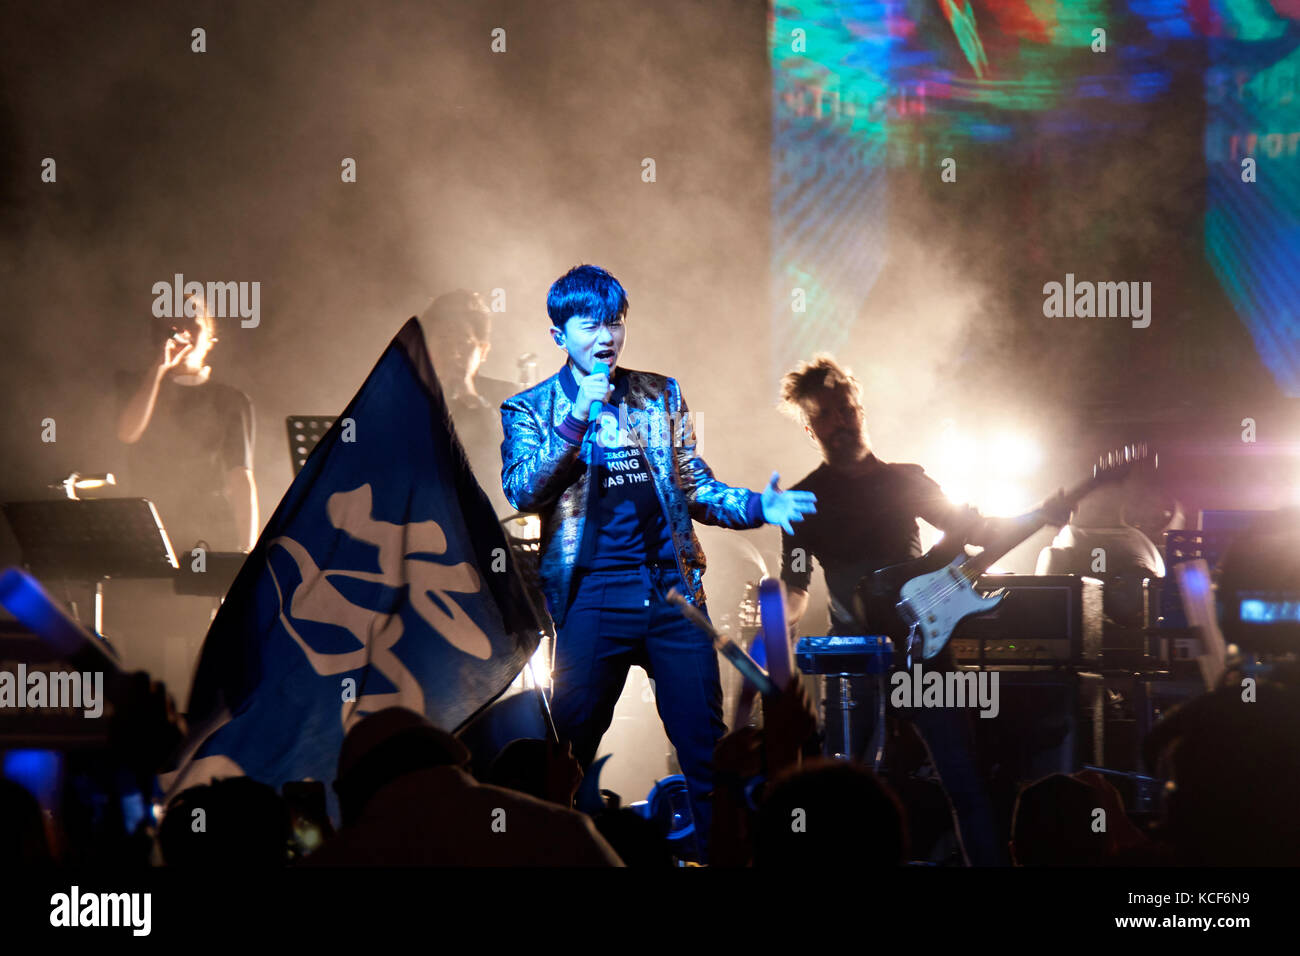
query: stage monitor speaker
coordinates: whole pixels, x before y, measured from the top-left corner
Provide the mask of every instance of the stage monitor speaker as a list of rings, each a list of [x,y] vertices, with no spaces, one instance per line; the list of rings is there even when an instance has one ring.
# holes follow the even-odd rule
[[[471,771],[479,779],[483,779],[494,760],[507,745],[517,739],[547,740],[548,736],[540,693],[538,689],[528,689],[497,699],[458,732],[457,736],[472,753]]]

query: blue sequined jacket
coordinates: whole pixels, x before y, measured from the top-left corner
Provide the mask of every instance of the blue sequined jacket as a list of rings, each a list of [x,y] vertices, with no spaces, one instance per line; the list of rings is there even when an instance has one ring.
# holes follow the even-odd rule
[[[583,538],[588,496],[588,477],[595,427],[588,436],[569,414],[578,388],[567,363],[557,374],[502,403],[502,486],[508,502],[520,511],[536,513],[541,517],[540,575],[549,610],[557,624],[562,623],[572,596],[573,576]],[[656,374],[619,368],[613,377],[614,391],[603,419],[604,427],[613,427],[616,412],[618,427],[642,446],[672,538],[678,566],[688,586],[687,600],[701,608],[705,598],[702,582],[706,561],[691,520],[740,530],[762,526],[761,496],[747,489],[728,486],[717,479],[696,452],[695,428],[676,379]]]

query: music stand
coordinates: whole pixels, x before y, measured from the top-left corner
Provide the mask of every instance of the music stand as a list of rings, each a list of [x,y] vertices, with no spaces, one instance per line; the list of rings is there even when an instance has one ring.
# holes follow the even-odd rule
[[[286,419],[286,424],[293,472],[295,476],[300,472],[313,450],[335,421],[337,416],[290,415]]]
[[[111,498],[88,500],[58,500],[4,503],[1,507],[20,545],[24,565],[36,578],[95,583],[95,633],[102,634],[103,581],[110,578],[170,578],[179,566],[169,539],[152,502],[143,498]]]

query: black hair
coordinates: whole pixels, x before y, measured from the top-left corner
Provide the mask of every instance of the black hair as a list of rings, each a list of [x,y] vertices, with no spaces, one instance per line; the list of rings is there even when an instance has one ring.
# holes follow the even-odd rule
[[[582,264],[571,269],[552,284],[547,297],[547,312],[554,326],[561,329],[572,316],[589,317],[604,322],[624,316],[629,308],[629,301],[625,290],[615,277],[607,271],[594,265]]]

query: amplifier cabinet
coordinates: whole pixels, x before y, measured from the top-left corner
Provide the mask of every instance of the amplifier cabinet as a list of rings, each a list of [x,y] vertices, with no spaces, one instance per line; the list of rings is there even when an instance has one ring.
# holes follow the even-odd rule
[[[1103,584],[1097,579],[1075,575],[1043,575],[989,574],[977,580],[976,588],[986,592],[1001,588],[1008,591],[1002,602],[993,612],[964,620],[955,630],[951,642],[956,662],[968,665],[1076,665],[1091,666],[1098,660],[1102,644],[1103,616]]]
[[[1006,665],[994,668],[999,677],[1000,714],[994,719],[973,719],[980,766],[988,786],[1002,834],[1010,832],[1010,821],[1015,798],[1023,786],[1052,773],[1072,774],[1086,765],[1100,765],[1105,751],[1104,686],[1101,675],[1064,669],[1052,671]]]

